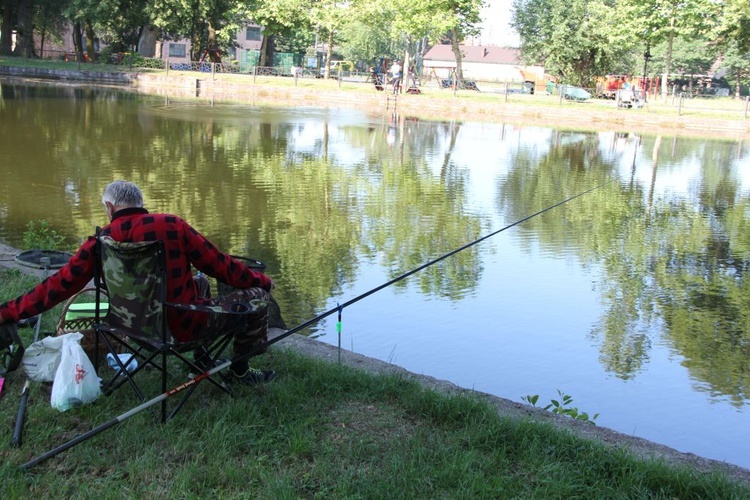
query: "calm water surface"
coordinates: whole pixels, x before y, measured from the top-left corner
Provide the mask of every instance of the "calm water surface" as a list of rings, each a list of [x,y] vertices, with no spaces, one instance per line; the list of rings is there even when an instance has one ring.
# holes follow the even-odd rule
[[[597,424],[697,454],[750,468],[750,442],[747,438],[750,371],[750,281],[747,276],[750,259],[750,164],[744,143],[621,133],[591,133],[503,124],[422,121],[395,113],[371,114],[356,110],[283,109],[178,101],[70,86],[29,86],[5,81],[0,102],[0,241],[20,247],[27,222],[45,219],[73,245],[107,220],[99,199],[104,186],[115,178],[132,179],[143,187],[149,209],[179,213],[224,249],[263,260],[279,286],[276,294],[290,327],[306,321],[437,257],[578,193],[595,190],[497,235],[343,309],[342,347],[468,387],[514,400],[537,393],[542,406],[564,391],[580,410],[599,415]],[[309,328],[308,334],[337,345],[334,315]]]

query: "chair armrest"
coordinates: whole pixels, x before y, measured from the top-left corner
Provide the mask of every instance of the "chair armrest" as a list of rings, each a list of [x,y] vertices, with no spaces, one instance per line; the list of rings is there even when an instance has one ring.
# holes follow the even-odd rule
[[[210,314],[246,315],[254,314],[266,306],[266,302],[258,299],[247,302],[235,302],[222,305],[214,305],[192,304],[177,303],[165,302],[163,305],[181,311],[200,312]]]

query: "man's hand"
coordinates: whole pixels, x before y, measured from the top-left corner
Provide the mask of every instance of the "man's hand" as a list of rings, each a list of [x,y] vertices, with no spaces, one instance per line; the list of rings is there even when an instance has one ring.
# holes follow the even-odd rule
[[[0,315],[0,324],[3,324],[5,320],[4,319],[2,316],[1,312]]]

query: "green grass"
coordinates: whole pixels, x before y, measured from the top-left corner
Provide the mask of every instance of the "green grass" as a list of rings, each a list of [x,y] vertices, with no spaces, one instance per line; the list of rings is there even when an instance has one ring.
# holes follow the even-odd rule
[[[550,425],[499,417],[490,405],[473,397],[441,395],[397,376],[376,376],[342,366],[308,358],[278,347],[253,361],[256,367],[273,367],[281,374],[275,382],[261,387],[240,387],[236,398],[230,398],[208,384],[200,386],[182,412],[167,425],[157,424],[156,405],[25,472],[18,466],[138,405],[127,387],[94,403],[62,413],[49,407],[49,386],[33,383],[21,449],[9,446],[23,377],[18,371],[8,375],[0,407],[0,480],[5,498],[51,497],[116,498],[164,497],[215,498],[740,498],[750,496],[750,488],[733,483],[721,475],[671,468],[662,463],[638,460],[624,451],[579,438]],[[0,269],[0,300],[8,299],[36,282],[18,272]],[[45,314],[44,332],[55,326],[55,312]],[[184,371],[177,371],[173,386],[185,380]],[[147,374],[150,387],[156,390],[156,374]]]

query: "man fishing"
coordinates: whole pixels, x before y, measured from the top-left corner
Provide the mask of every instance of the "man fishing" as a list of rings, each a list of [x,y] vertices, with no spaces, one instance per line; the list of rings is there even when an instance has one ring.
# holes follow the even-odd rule
[[[212,305],[221,305],[233,302],[248,302],[257,298],[268,303],[275,284],[267,275],[253,270],[217,248],[207,239],[178,216],[165,213],[150,214],[143,206],[143,196],[138,186],[131,182],[119,180],[109,184],[105,189],[102,198],[110,224],[101,229],[101,236],[108,236],[120,242],[164,241],[167,275],[167,300],[174,303]],[[0,323],[14,322],[40,314],[82,290],[93,277],[96,264],[95,237],[91,235],[64,267],[24,295],[0,305]],[[276,377],[274,370],[262,371],[250,367],[246,356],[254,347],[267,341],[268,319],[265,307],[244,332],[236,334],[234,342],[234,359],[241,357],[241,361],[233,361],[229,370],[230,378],[238,383],[253,384],[268,382]],[[173,336],[180,342],[191,341],[211,333],[217,325],[206,324],[207,318],[200,313],[184,312],[180,315],[174,314],[167,315]],[[200,273],[194,277],[191,271],[191,267],[236,289],[227,295],[211,298],[207,278]],[[222,321],[231,321],[238,317],[229,317]],[[195,362],[200,365],[202,360],[198,357]]]

